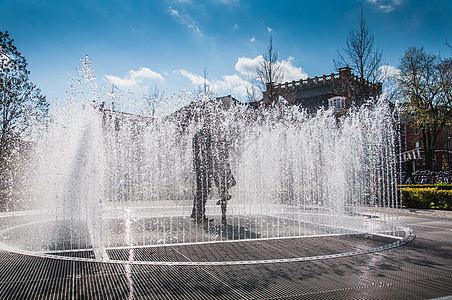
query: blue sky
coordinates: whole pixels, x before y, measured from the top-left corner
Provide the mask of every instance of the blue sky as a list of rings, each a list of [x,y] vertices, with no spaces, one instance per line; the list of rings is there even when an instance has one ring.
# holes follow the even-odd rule
[[[314,1],[218,0],[165,0],[161,1],[147,0],[0,0],[0,31],[8,30],[16,45],[28,61],[32,80],[50,100],[64,99],[72,73],[80,64],[80,60],[86,53],[92,59],[98,83],[110,89],[114,82],[124,91],[131,90],[138,96],[155,87],[169,95],[177,93],[182,89],[195,90],[202,82],[202,75],[206,68],[210,87],[220,96],[230,94],[245,101],[243,85],[254,71],[258,56],[266,51],[270,30],[288,81],[334,72],[333,60],[339,48],[343,46],[350,30],[357,27],[362,5],[369,26],[375,37],[376,42],[382,47],[384,64],[396,67],[405,50],[411,46],[422,46],[429,51],[443,55],[450,55],[449,49],[443,44],[447,40],[452,41],[452,0],[361,0]]]

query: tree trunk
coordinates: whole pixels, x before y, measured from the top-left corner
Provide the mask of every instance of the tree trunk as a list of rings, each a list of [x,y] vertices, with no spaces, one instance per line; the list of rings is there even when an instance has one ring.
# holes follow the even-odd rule
[[[425,159],[425,166],[427,170],[429,170],[434,171],[435,167],[435,162],[436,138],[432,128],[423,128],[422,130],[423,140],[423,144]]]

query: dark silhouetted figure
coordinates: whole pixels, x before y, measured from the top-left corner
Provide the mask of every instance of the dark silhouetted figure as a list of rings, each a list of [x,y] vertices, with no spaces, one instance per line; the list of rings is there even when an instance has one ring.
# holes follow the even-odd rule
[[[225,134],[219,127],[212,130],[207,127],[196,133],[193,139],[193,158],[194,168],[196,175],[196,192],[194,198],[194,204],[191,216],[199,223],[207,221],[205,214],[205,207],[207,199],[211,190],[213,180],[219,192],[220,200],[215,204],[221,205],[222,215],[222,223],[226,225],[226,212],[227,202],[231,197],[229,193],[229,189],[234,186],[236,182],[231,172],[229,160],[229,151],[230,143],[227,139]]]

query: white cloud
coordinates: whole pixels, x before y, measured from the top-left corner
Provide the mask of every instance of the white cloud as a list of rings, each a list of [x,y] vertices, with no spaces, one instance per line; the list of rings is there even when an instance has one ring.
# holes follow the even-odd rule
[[[205,81],[204,77],[190,72],[186,70],[182,69],[177,71],[179,73],[190,80],[192,84],[197,85],[203,85]],[[209,83],[208,80],[206,81],[207,85]]]
[[[183,69],[179,69],[181,70],[174,71],[189,79],[192,84],[196,86],[200,86],[205,83],[209,85],[210,89],[218,95],[232,95],[238,98],[246,99],[246,87],[252,84],[238,75],[225,75],[220,79],[210,80],[205,80],[203,76],[195,74]]]
[[[263,58],[262,54],[254,58],[239,57],[235,66],[235,69],[241,74],[228,75],[222,76],[221,79],[217,79],[206,82],[203,76],[195,74],[183,69],[177,70],[176,72],[189,79],[192,84],[198,86],[202,85],[205,83],[209,84],[210,88],[218,95],[232,95],[240,99],[247,99],[247,86],[250,90],[259,88],[253,86],[251,83],[243,78],[256,77],[256,70]],[[307,78],[307,75],[302,68],[294,65],[294,58],[290,56],[287,60],[283,60],[278,63],[284,73],[284,81],[298,80]]]
[[[400,5],[405,1],[403,0],[367,0],[368,2],[378,6],[376,7],[384,12],[388,13],[392,11],[396,8],[396,6]]]
[[[305,79],[309,77],[308,76],[306,72],[300,67],[296,67],[293,63],[294,59],[293,57],[290,57],[286,60],[284,60],[280,62],[281,69],[283,72],[284,76],[283,81],[287,82],[288,81],[293,81],[293,80],[297,81],[301,79]]]
[[[308,77],[307,73],[300,67],[298,67],[293,64],[294,60],[293,56],[288,58],[289,59],[278,62],[279,65],[284,74],[283,81],[290,81],[304,79]],[[258,56],[254,58],[239,57],[235,66],[235,69],[243,75],[251,77],[256,77],[256,69],[260,64],[263,59],[262,55]]]
[[[171,7],[169,9],[170,15],[177,17],[179,17],[179,11],[174,9]]]
[[[393,66],[388,65],[384,65],[379,67],[379,71],[380,75],[379,81],[386,81],[384,80],[395,78],[400,72],[401,71],[397,68]]]
[[[143,67],[138,70],[139,71],[135,71],[133,70],[129,71],[131,77],[134,78],[141,78],[158,79],[163,80],[163,76],[158,73],[148,68]]]
[[[247,92],[246,91],[246,86],[250,86],[250,83],[237,75],[226,75],[220,80],[215,80],[211,83],[210,87],[216,94],[221,96],[224,95],[232,95],[237,98],[246,99]]]
[[[256,69],[259,65],[263,58],[263,57],[264,56],[260,55],[255,58],[253,58],[239,57],[235,66],[235,69],[243,75],[253,77],[257,76],[256,75]]]
[[[384,65],[379,67],[379,74],[378,81],[382,82],[383,84],[383,88],[382,95],[387,98],[390,99],[392,98],[397,94],[395,93],[396,89],[396,85],[397,87],[396,81],[397,77],[400,72],[400,70],[393,66],[388,65]]]
[[[122,78],[110,75],[105,75],[106,78],[112,83],[117,86],[126,87],[136,86],[137,84],[137,83],[129,78]]]
[[[254,36],[250,39],[251,42],[255,42],[255,40],[256,40]]]
[[[380,5],[379,7],[382,11],[386,12],[390,12],[394,10],[394,7],[390,5]]]
[[[219,2],[225,5],[229,5],[238,3],[240,1],[238,0],[216,0],[216,2]]]
[[[174,9],[171,7],[169,7],[169,11],[170,15],[174,17],[176,21],[185,26],[190,30],[191,30],[198,35],[202,36],[202,33],[195,19],[190,16],[190,15],[186,13],[182,13],[178,10]]]
[[[151,80],[164,80],[162,75],[145,67],[141,67],[138,71],[130,70],[128,75],[123,78],[111,75],[105,75],[106,78],[112,83],[120,87],[132,87],[137,86],[146,81]]]
[[[215,93],[220,96],[227,95],[232,95],[240,99],[247,99],[247,94],[246,87],[250,87],[253,85],[251,83],[245,80],[240,76],[236,74],[232,75],[225,75],[220,78],[222,79],[205,80],[203,76],[190,72],[184,69],[181,69],[174,72],[180,74],[190,80],[193,85],[198,87],[204,85],[204,83],[208,84],[210,89]],[[254,88],[257,89],[257,87]]]

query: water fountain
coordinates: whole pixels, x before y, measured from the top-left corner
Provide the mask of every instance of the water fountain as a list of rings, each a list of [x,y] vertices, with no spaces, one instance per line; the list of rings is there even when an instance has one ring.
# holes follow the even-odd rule
[[[411,231],[397,225],[397,210],[401,205],[396,189],[398,175],[396,161],[397,138],[390,106],[383,101],[352,110],[345,116],[338,118],[332,110],[320,110],[314,115],[308,115],[297,107],[282,104],[269,108],[258,108],[220,100],[206,94],[194,99],[182,98],[188,105],[176,112],[158,117],[147,117],[122,112],[98,104],[101,100],[89,58],[84,58],[81,73],[88,83],[88,89],[75,86],[84,80],[77,78],[69,95],[68,105],[56,111],[47,129],[37,140],[26,163],[23,186],[24,210],[14,212],[0,231],[0,249],[23,254],[57,259],[99,261],[126,264],[214,264],[265,263],[287,260],[306,260],[334,255],[351,255],[398,246],[411,239]],[[230,190],[232,198],[228,203],[226,224],[221,223],[221,208],[217,204],[218,192],[214,186],[206,206],[206,214],[212,221],[199,224],[190,218],[196,186],[193,165],[192,138],[208,121],[222,126],[220,133],[230,137],[229,162],[237,184]],[[338,236],[377,235],[391,238],[392,243],[363,249],[355,245],[338,253],[304,256],[293,249],[283,257],[276,253],[272,256],[221,257],[220,261],[204,255],[220,244],[289,239],[293,242],[308,237]],[[193,250],[190,246],[200,247],[201,254]]]
[[[214,98],[193,102],[190,106],[190,117],[183,119],[181,113],[161,118],[148,118],[107,110],[93,104],[81,106],[71,105],[56,114],[48,129],[36,145],[27,176],[32,197],[29,213],[14,224],[0,232],[3,248],[31,255],[41,255],[63,259],[80,259],[136,263],[161,263],[154,258],[134,256],[134,249],[241,241],[296,238],[310,236],[364,234],[381,234],[395,237],[398,244],[409,237],[409,233],[397,227],[397,209],[401,206],[395,187],[397,179],[395,143],[396,137],[389,106],[383,103],[357,109],[339,120],[331,110],[319,110],[315,116],[309,116],[295,107],[285,106],[263,109],[254,109],[241,105],[233,105],[227,109]],[[223,130],[233,138],[230,150],[230,164],[237,183],[231,190],[232,198],[228,203],[227,225],[221,224],[217,193],[214,188],[206,207],[206,213],[213,221],[199,225],[190,218],[195,186],[192,152],[192,137],[203,124],[207,110],[222,122]]]

